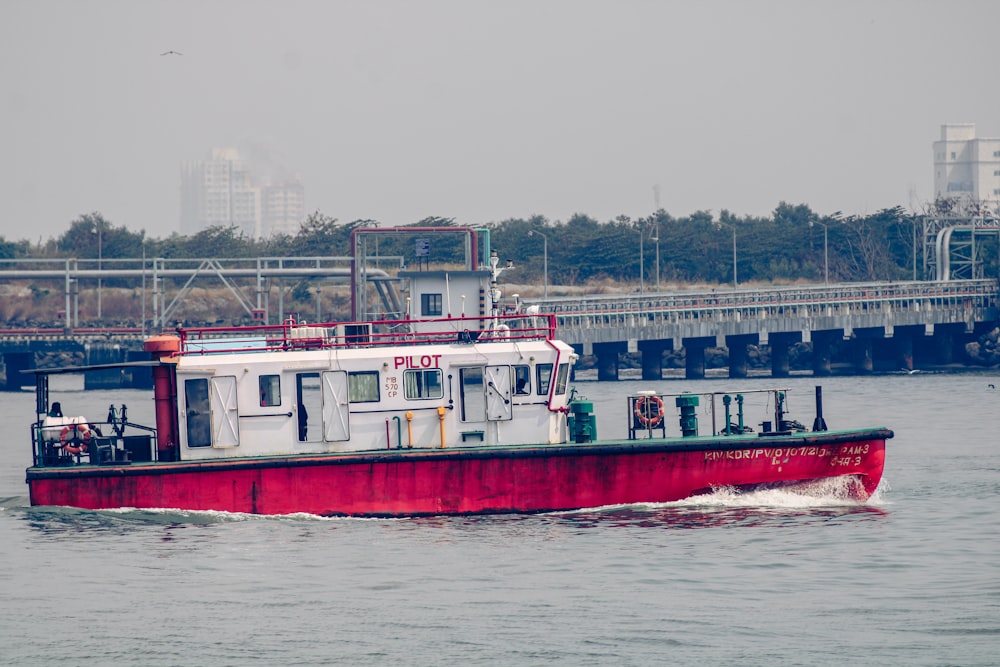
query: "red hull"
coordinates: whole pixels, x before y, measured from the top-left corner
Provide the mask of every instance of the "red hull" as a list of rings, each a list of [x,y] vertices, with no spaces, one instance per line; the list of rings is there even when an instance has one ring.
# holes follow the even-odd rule
[[[92,509],[125,507],[223,511],[264,514],[310,513],[320,515],[397,516],[551,511],[642,502],[670,502],[729,486],[742,488],[793,483],[847,476],[858,479],[854,495],[863,500],[875,491],[883,471],[886,429],[855,432],[804,434],[763,438],[698,438],[664,441],[639,440],[556,446],[382,452],[282,458],[28,469],[31,505],[61,505]]]

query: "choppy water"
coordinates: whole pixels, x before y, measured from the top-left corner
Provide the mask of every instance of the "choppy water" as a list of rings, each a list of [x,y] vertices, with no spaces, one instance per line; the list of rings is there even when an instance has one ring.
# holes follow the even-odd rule
[[[29,508],[22,474],[31,457],[27,440],[34,399],[29,393],[0,396],[0,415],[9,427],[0,448],[0,663],[15,665],[651,665],[673,664],[772,665],[995,665],[1000,659],[1000,393],[996,374],[925,374],[824,380],[826,417],[830,426],[886,426],[893,427],[883,487],[868,505],[846,504],[831,497],[770,492],[738,497],[725,494],[667,505],[619,507],[549,515],[379,520],[274,517],[166,511],[83,511],[61,508]],[[108,403],[127,402],[133,422],[146,420],[153,407],[145,393],[123,392],[60,392],[66,413],[105,414]],[[598,406],[602,436],[625,432],[610,411],[623,408],[625,394],[651,382],[579,383]],[[812,378],[792,378],[798,418],[811,415]],[[722,390],[732,383],[727,380],[664,383],[660,390]],[[765,386],[770,380],[748,380],[741,385]]]

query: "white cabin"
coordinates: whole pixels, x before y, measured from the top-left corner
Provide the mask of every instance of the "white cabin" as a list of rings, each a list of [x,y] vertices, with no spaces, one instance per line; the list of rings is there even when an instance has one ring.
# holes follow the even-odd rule
[[[555,443],[567,442],[566,411],[571,364],[576,358],[570,346],[541,333],[546,329],[518,328],[518,322],[533,324],[535,318],[525,318],[484,332],[462,320],[438,322],[438,333],[394,334],[381,340],[376,333],[345,340],[342,331],[320,327],[289,327],[280,350],[273,339],[203,338],[185,341],[176,360],[176,380],[179,458],[183,460],[415,448],[442,448]]]

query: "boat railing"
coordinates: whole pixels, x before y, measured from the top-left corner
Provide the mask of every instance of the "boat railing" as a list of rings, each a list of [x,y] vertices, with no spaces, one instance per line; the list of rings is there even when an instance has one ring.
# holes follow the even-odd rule
[[[450,317],[446,318],[311,324],[290,319],[279,325],[261,325],[234,327],[181,328],[177,330],[181,343],[179,355],[206,354],[400,346],[456,343],[469,344],[505,341],[549,340],[555,337],[555,315],[528,315],[519,313],[484,317]]]
[[[117,465],[155,461],[157,457],[157,436],[155,428],[133,423],[127,420],[126,407],[117,408],[111,405],[106,421],[91,420],[84,416],[41,415],[31,426],[34,465],[38,467],[61,467],[88,463],[94,465]]]
[[[788,387],[767,387],[769,388],[692,393],[660,393],[653,391],[643,391],[627,397],[627,406],[629,439],[666,437],[668,428],[679,428],[681,436],[688,437],[699,435],[699,415],[706,415],[710,422],[710,434],[728,436],[754,434],[759,438],[807,430],[806,426],[789,415]],[[816,386],[816,417],[811,430],[818,431],[827,430],[822,415],[822,389]],[[677,424],[668,424],[668,411],[676,407]]]

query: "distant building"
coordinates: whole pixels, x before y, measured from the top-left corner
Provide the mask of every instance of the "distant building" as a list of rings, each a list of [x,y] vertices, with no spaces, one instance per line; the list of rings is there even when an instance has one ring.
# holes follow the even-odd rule
[[[296,179],[277,183],[268,184],[261,187],[261,202],[262,220],[261,229],[263,236],[278,233],[294,235],[298,232],[300,225],[305,219],[304,187],[301,180]]]
[[[181,169],[181,209],[180,232],[185,235],[192,235],[212,226],[236,226],[247,236],[258,238],[274,232],[297,233],[299,224],[305,219],[304,188],[299,178],[273,184],[257,184],[249,165],[242,160],[238,150],[233,148],[213,148],[209,160],[184,162]]]
[[[237,150],[230,148],[212,148],[210,159],[183,163],[181,173],[181,211],[180,232],[186,235],[195,234],[211,226],[221,225],[225,226],[234,225],[248,235],[255,237],[259,234],[260,214],[260,190],[254,186],[248,169],[241,161]]]
[[[933,143],[934,159],[934,187],[935,199],[944,198],[959,200],[965,203],[983,203],[994,209],[1000,205],[1000,138],[977,138],[975,124],[949,124],[941,126],[941,139]]]

